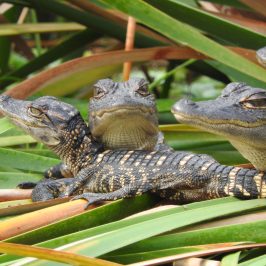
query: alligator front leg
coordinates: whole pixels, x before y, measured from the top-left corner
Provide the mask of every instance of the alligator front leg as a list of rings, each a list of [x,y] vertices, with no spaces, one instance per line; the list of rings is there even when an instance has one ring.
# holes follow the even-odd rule
[[[86,168],[79,172],[79,173],[76,177],[72,178],[63,178],[55,180],[44,180],[41,182],[37,183],[36,187],[33,189],[32,196],[32,200],[35,201],[44,201],[56,198],[60,198],[67,197],[74,195],[80,194],[82,193],[86,183],[89,182],[90,179],[93,175],[97,169],[98,168]]]
[[[37,183],[35,187],[32,192],[32,201],[36,202],[37,201],[44,201],[56,198],[61,198],[70,196],[70,194],[69,190],[75,186],[75,189],[79,189],[77,188],[82,186],[78,183],[77,185],[75,178],[64,178],[66,179],[56,180],[49,180]]]
[[[38,182],[42,182],[49,179],[55,180],[57,179],[68,178],[73,177],[73,174],[69,168],[64,163],[60,163],[60,164],[53,166],[47,170],[46,170],[44,174],[44,178]],[[38,184],[34,182],[23,182],[17,185],[17,187],[21,189],[29,189],[33,188]]]

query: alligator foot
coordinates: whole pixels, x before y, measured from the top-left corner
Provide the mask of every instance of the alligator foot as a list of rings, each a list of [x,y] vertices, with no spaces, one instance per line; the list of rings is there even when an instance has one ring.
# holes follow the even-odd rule
[[[88,202],[87,203],[84,209],[86,209],[91,205],[99,202],[105,200],[107,200],[104,193],[83,193],[83,194],[76,196],[71,199],[71,201],[73,200],[84,199]],[[110,193],[105,193],[108,194]]]
[[[89,192],[78,195],[71,199],[71,200],[84,199],[88,201],[87,206],[86,204],[85,210],[90,205],[94,203],[96,203],[100,201],[106,201],[115,200],[123,198],[128,198],[137,195],[139,195],[151,189],[149,185],[147,185],[146,189],[140,189],[138,185],[142,183],[143,182],[138,182],[135,184],[130,184],[123,187],[115,191],[106,193],[93,193]]]
[[[68,197],[72,194],[69,190],[69,189],[74,182],[75,184],[75,180],[72,178],[64,178],[66,179],[52,180],[44,180],[43,182],[39,182],[32,192],[32,200],[35,201],[44,201],[56,198],[61,198]]]

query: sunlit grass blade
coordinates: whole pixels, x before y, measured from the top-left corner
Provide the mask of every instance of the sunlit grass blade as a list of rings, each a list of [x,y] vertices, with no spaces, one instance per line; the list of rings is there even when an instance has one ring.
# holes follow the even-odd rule
[[[266,234],[264,229],[266,225],[266,221],[261,220],[263,221],[259,221],[241,224],[236,224],[224,226],[194,230],[183,232],[174,233],[166,235],[152,237],[124,247],[118,250],[112,252],[101,257],[112,260],[118,256],[121,255],[153,251],[157,250],[168,249],[186,246],[210,244],[213,243],[238,242],[248,241],[253,242],[260,243],[264,243],[266,240]]]
[[[26,135],[22,136],[24,135],[21,136],[16,136],[4,137],[0,137],[0,147],[4,147],[17,145],[24,144],[34,143],[37,141],[30,136]]]
[[[17,254],[15,255],[34,257],[41,259],[46,259],[51,261],[55,261],[63,263],[65,263],[73,265],[85,266],[89,265],[102,266],[118,266],[119,264],[114,263],[97,259],[90,258],[85,256],[78,255],[60,251],[56,251],[44,248],[30,246],[18,244],[8,243],[0,243],[0,252],[10,254]],[[19,265],[23,265],[25,264],[21,264]]]
[[[238,264],[239,259],[241,251],[234,253],[224,256],[221,262],[221,266],[237,266]]]
[[[136,224],[101,235],[97,236],[92,239],[84,239],[81,244],[78,242],[73,244],[73,248],[66,248],[65,250],[72,252],[72,250],[80,254],[85,254],[91,256],[99,256],[122,247],[136,242],[146,238],[189,225],[227,215],[238,214],[242,212],[260,209],[264,208],[266,200],[251,200],[234,203],[236,202],[220,204],[219,207],[213,206],[186,211],[182,213],[176,213],[147,221]]]

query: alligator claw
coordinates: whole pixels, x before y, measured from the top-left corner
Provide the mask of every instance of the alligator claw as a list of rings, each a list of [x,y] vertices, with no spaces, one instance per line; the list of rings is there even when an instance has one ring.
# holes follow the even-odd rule
[[[97,202],[102,201],[101,197],[96,193],[84,193],[80,195],[78,195],[76,196],[71,199],[71,201],[73,200],[84,199],[88,202],[87,203],[84,209],[86,209],[91,205]]]

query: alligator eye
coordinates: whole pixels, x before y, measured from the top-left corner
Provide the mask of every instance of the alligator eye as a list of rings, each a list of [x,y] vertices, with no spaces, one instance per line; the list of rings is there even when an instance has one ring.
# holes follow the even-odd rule
[[[249,109],[266,109],[266,95],[264,94],[255,94],[253,95],[242,101],[241,100],[241,104],[245,107]]]
[[[32,115],[36,117],[40,117],[43,113],[40,109],[33,107],[29,107],[29,111],[31,114]]]
[[[137,93],[143,96],[147,96],[150,95],[148,88],[148,86],[146,85],[144,85],[140,87],[136,90]]]
[[[102,97],[106,94],[106,91],[99,87],[94,87],[94,98],[99,99]]]

